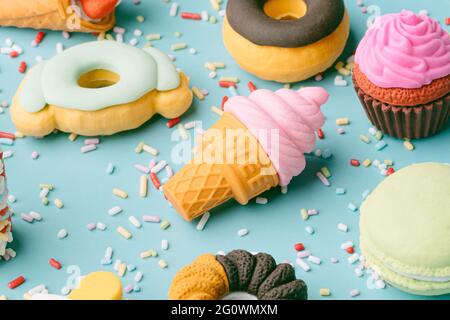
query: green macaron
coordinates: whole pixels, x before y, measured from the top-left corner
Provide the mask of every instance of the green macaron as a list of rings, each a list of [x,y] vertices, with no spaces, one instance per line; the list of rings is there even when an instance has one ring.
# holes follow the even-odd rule
[[[361,207],[360,228],[360,247],[368,266],[375,270],[386,282],[406,292],[422,295],[438,295],[450,293],[450,164],[430,163],[421,163],[406,167],[386,178],[371,194],[365,201]]]

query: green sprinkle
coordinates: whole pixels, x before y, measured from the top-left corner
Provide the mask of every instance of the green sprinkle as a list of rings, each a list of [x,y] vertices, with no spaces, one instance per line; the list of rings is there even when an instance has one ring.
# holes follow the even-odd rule
[[[209,22],[212,24],[216,24],[217,22],[217,18],[215,16],[211,16],[209,19]]]
[[[364,135],[361,134],[360,136],[360,140],[367,144],[370,144],[371,142],[370,138],[368,136]]]
[[[52,191],[54,188],[52,184],[40,184],[39,187],[41,189],[47,188],[48,190]]]
[[[135,149],[135,153],[141,153],[145,144],[144,142],[140,142],[136,147]]]
[[[140,15],[136,17],[137,22],[142,23],[145,21],[145,17],[141,15]]]
[[[41,199],[43,205],[47,206],[49,203],[49,199],[47,197],[43,197],[42,200]]]
[[[304,208],[303,207],[300,211],[301,216],[304,221],[308,220],[309,218],[309,216],[307,210]]]
[[[326,167],[322,167],[321,170],[322,174],[327,178],[331,177],[331,173],[330,170]]]
[[[165,230],[171,226],[169,225],[171,225],[169,221],[165,220],[161,222],[160,227],[161,229]]]

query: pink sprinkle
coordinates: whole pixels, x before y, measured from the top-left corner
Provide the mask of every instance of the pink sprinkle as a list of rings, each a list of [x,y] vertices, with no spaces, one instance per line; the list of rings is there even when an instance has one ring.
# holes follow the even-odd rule
[[[22,219],[27,222],[32,223],[34,221],[33,217],[27,214],[23,213],[22,212],[21,217]]]
[[[35,151],[33,151],[31,155],[31,157],[34,161],[35,160],[39,157],[39,153]]]
[[[148,222],[159,223],[160,221],[160,217],[157,216],[145,215],[141,217],[144,222]]]
[[[321,74],[319,74],[315,76],[315,81],[322,81],[323,79],[323,75]]]
[[[173,170],[168,164],[165,169],[166,169],[167,176],[169,177],[169,178],[173,176]]]
[[[309,209],[308,211],[308,215],[310,216],[314,215],[318,215],[319,213],[319,211],[315,209]]]
[[[150,169],[147,167],[141,164],[135,164],[135,166],[134,167],[139,171],[143,173],[147,173],[146,174],[150,173]]]
[[[128,284],[130,285],[127,285],[124,289],[125,292],[128,293],[132,292],[134,287],[133,284]]]
[[[357,4],[358,6],[362,6],[363,5],[363,1],[361,0],[357,0]]]
[[[97,138],[88,138],[90,139],[85,139],[84,142],[85,145],[96,145],[100,143],[100,140]]]
[[[94,231],[92,230],[96,229],[96,223],[90,223],[87,225],[87,229],[90,231]]]
[[[156,164],[156,160],[154,159],[152,159],[149,164],[148,167],[150,171]]]
[[[310,252],[308,250],[305,250],[298,252],[297,255],[298,258],[305,258],[310,256]]]
[[[95,144],[88,144],[90,145],[86,145],[82,147],[81,146],[81,151],[82,153],[86,153],[92,151],[97,149],[95,148],[97,148]]]

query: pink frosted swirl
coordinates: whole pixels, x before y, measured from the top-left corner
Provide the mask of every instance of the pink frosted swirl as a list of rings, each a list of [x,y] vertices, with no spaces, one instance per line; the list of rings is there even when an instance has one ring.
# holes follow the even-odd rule
[[[383,88],[403,88],[407,89],[418,88],[429,84],[434,80],[450,75],[450,38],[448,33],[441,28],[438,22],[424,15],[416,15],[410,11],[403,10],[401,13],[384,15],[378,18],[372,27],[368,30],[357,48],[355,59],[362,71],[372,83]]]
[[[323,89],[318,87],[296,90],[282,89],[275,92],[267,90],[257,90],[251,93],[249,97],[237,96],[228,100],[224,107],[225,112],[230,112],[246,125],[253,135],[257,137],[261,145],[267,154],[278,173],[281,187],[287,185],[293,177],[298,175],[304,170],[306,163],[304,153],[309,153],[314,149],[316,140],[315,133],[324,123],[324,117],[319,107],[328,100],[329,94]],[[270,132],[275,129],[279,130],[279,139],[275,141],[269,137]]]

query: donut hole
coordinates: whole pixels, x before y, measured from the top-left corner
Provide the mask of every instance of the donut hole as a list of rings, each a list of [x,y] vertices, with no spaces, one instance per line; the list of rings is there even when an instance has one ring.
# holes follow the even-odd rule
[[[104,69],[96,69],[87,72],[81,75],[78,80],[78,85],[83,88],[94,89],[109,87],[119,82],[120,76],[116,73],[112,71]]]
[[[263,9],[266,15],[274,19],[279,20],[294,20],[299,19],[305,15],[307,10],[307,6],[304,0],[268,0],[264,5]]]
[[[221,300],[236,300],[234,301],[241,300],[257,300],[259,299],[255,296],[246,292],[232,292],[221,298]]]

